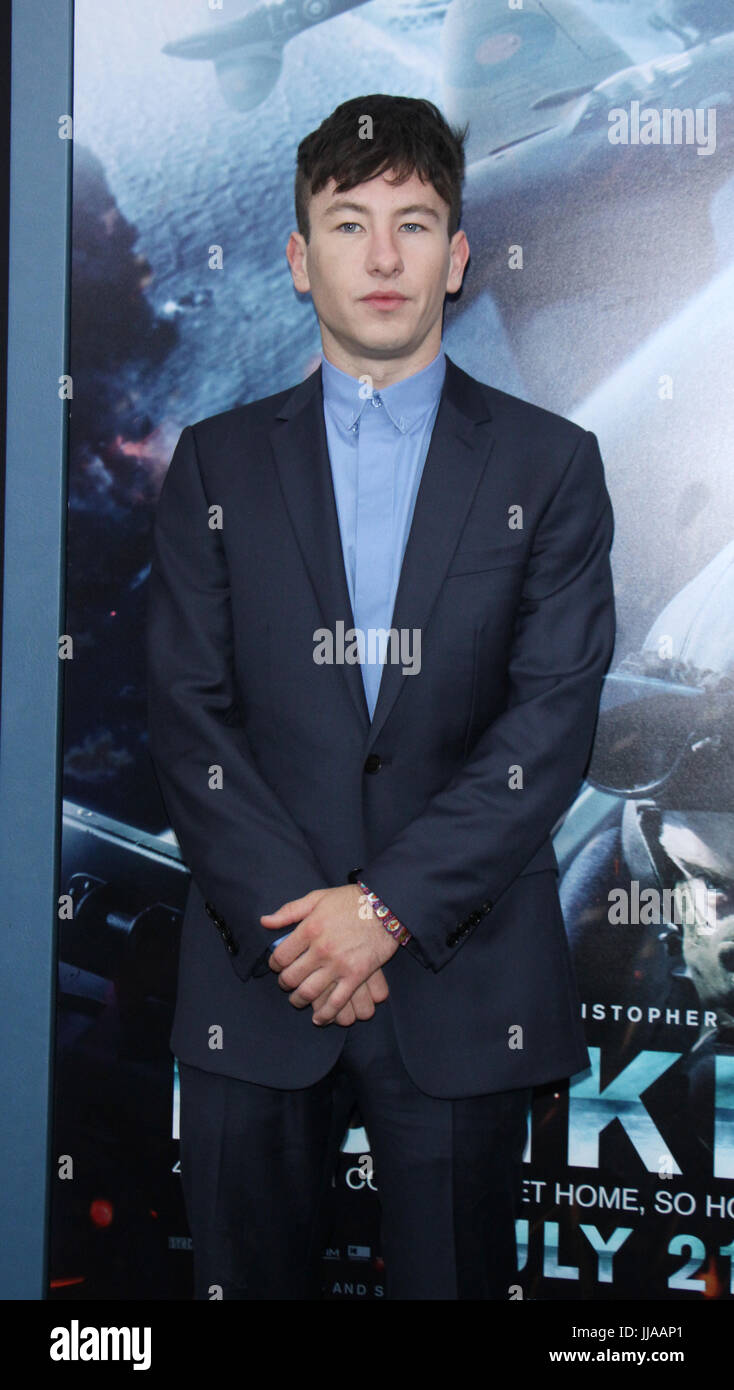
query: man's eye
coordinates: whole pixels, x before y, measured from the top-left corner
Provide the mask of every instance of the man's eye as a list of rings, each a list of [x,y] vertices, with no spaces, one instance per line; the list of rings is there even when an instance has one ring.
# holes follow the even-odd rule
[[[336,230],[342,230],[346,228],[354,228],[362,225],[355,222],[343,222],[337,226]],[[409,222],[400,225],[403,227],[408,227],[420,230],[425,230],[425,227],[421,224],[414,222]]]
[[[709,901],[714,907],[718,917],[728,917],[734,913],[734,885],[730,882],[724,884],[720,881],[705,880],[707,893],[709,894]]]

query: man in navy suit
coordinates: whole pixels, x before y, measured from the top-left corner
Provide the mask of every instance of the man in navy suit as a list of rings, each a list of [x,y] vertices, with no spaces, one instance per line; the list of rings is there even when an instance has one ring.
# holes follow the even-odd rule
[[[322,366],[299,385],[184,428],[163,486],[155,520],[148,630],[149,734],[159,782],[191,879],[183,927],[172,1043],[181,1076],[181,1165],[199,1298],[317,1299],[326,1196],[347,1116],[356,1099],[369,1136],[381,1206],[387,1297],[394,1299],[505,1299],[518,1296],[514,1231],[532,1086],[586,1069],[588,1058],[558,893],[551,833],[577,792],[589,758],[603,677],[614,646],[614,604],[609,558],[613,518],[596,437],[567,419],[478,382],[442,351],[443,300],[461,287],[470,247],[459,225],[466,131],[453,131],[430,102],[376,94],[347,101],[298,146],[296,222],[286,251],[296,291],[311,293],[322,336]]]

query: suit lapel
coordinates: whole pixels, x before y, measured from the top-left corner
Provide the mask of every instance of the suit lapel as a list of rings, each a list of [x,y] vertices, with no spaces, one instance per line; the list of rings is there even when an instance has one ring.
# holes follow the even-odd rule
[[[494,442],[490,410],[479,384],[447,357],[444,385],[424,466],[403,561],[391,624],[394,629],[425,630]],[[334,633],[339,620],[347,631],[355,625],[345,571],[323,410],[321,367],[296,387],[279,410],[270,437],[286,505],[325,625]],[[400,662],[385,662],[374,717],[370,725],[360,665],[343,664],[342,670],[365,735],[367,753],[380,733],[405,680],[419,678],[402,674]]]
[[[416,499],[414,514],[404,554],[391,625],[396,630],[419,628],[422,640],[494,442],[489,407],[478,384],[447,357],[445,382]],[[403,675],[399,661],[384,665],[366,751],[374,745],[405,682],[421,677]]]
[[[270,437],[283,494],[304,563],[320,608],[323,626],[335,634],[337,622],[343,622],[345,632],[355,626],[344,563],[336,502],[332,479],[323,409],[321,367],[298,385],[279,410]],[[342,668],[357,715],[367,736],[370,723],[360,666],[345,663]]]

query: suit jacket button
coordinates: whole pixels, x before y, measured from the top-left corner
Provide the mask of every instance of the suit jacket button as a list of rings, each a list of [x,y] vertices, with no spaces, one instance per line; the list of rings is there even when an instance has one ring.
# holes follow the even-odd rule
[[[475,910],[470,915],[468,920],[471,925],[477,925],[481,920],[482,914]]]
[[[489,900],[482,905],[482,913],[487,914],[492,908],[492,902]]]
[[[456,944],[457,940],[457,936],[455,932],[451,932],[446,938],[446,944],[452,947]]]
[[[350,870],[348,876],[348,882],[353,884],[356,883],[362,871],[361,867]]]
[[[364,764],[364,769],[365,773],[372,774],[376,773],[381,767],[381,758],[375,753],[368,754],[368,756]]]

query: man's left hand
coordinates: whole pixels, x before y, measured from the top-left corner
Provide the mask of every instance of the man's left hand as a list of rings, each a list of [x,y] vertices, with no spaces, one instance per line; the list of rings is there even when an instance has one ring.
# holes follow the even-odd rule
[[[314,890],[303,897],[284,904],[274,913],[261,915],[260,922],[267,928],[282,931],[295,921],[301,924],[270,954],[270,968],[279,974],[279,986],[290,993],[290,1003],[300,1008],[313,1004],[315,1024],[324,1024],[333,1021],[359,987],[397,951],[399,943],[385,929],[369,907],[358,885],[350,884],[333,888]]]

